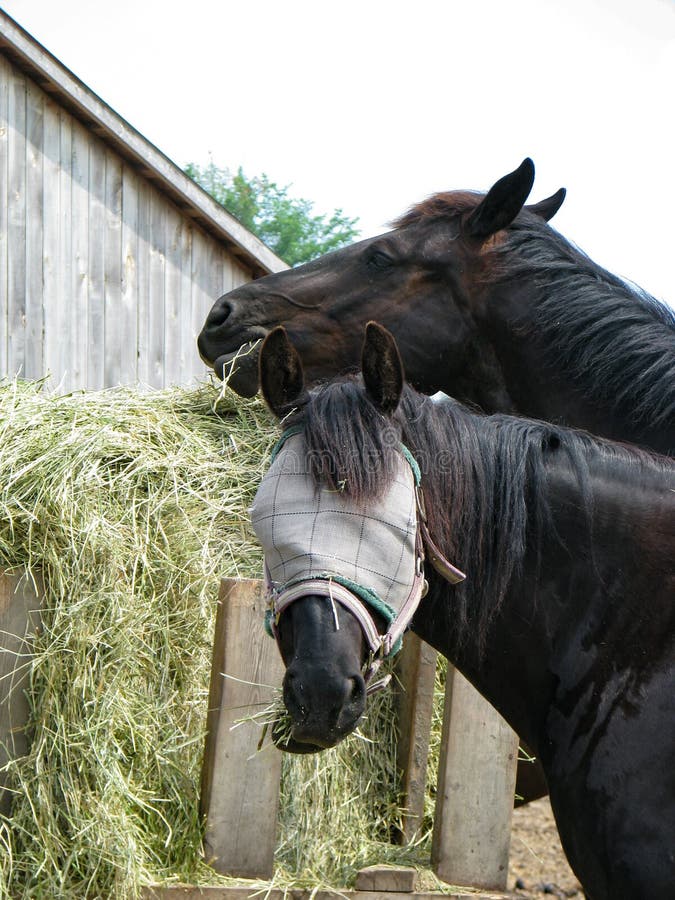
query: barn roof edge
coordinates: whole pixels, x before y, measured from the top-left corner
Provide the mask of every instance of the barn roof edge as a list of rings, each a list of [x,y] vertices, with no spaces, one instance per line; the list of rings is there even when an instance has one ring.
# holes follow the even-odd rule
[[[139,174],[163,191],[180,209],[208,233],[225,244],[233,255],[257,277],[287,268],[287,264],[219,204],[172,161],[116,112],[14,20],[0,8],[0,51],[51,96],[55,97],[72,115],[95,133],[98,138],[115,149]]]

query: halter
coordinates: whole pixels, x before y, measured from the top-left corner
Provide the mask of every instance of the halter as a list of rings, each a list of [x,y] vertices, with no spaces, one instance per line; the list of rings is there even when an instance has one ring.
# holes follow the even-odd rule
[[[385,686],[391,676],[374,683],[372,678],[384,659],[396,653],[400,648],[403,635],[428,587],[424,574],[425,556],[443,578],[453,584],[464,580],[466,576],[443,556],[429,535],[419,465],[404,444],[399,446],[400,457],[406,462],[399,467],[399,475],[408,482],[412,473],[412,489],[414,493],[414,535],[411,528],[401,537],[402,557],[407,546],[414,556],[414,570],[410,584],[406,582],[405,595],[398,598],[393,607],[376,587],[380,586],[375,578],[368,584],[358,582],[337,571],[324,571],[293,577],[283,582],[275,582],[270,574],[269,555],[280,554],[274,540],[274,516],[288,516],[290,524],[293,520],[293,512],[275,511],[276,494],[270,500],[270,486],[263,487],[287,441],[301,432],[301,426],[285,431],[273,451],[270,468],[259,488],[251,512],[254,527],[265,550],[265,576],[268,604],[265,625],[280,647],[278,624],[281,615],[294,601],[309,595],[324,596],[332,603],[337,628],[336,603],[345,608],[355,617],[363,633],[369,652],[369,657],[364,674],[368,693]],[[379,633],[371,609],[380,614],[388,624],[385,633]],[[318,508],[321,504],[321,489],[312,484]],[[306,472],[299,472],[300,488],[308,488],[303,478],[311,478]],[[397,506],[396,511],[403,521],[408,514]],[[336,504],[343,502],[340,497],[328,491]],[[289,551],[289,566],[296,562],[296,557]],[[365,516],[375,521],[376,516]],[[272,528],[272,538],[267,534]]]

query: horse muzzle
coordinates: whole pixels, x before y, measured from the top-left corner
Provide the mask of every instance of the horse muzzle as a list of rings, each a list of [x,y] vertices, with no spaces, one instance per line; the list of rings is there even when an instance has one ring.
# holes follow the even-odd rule
[[[333,747],[354,731],[365,710],[367,692],[364,678],[358,670],[347,676],[342,667],[304,658],[293,661],[286,670],[283,686],[283,696],[290,723],[278,722],[273,731],[273,738],[279,748],[296,753],[318,752]]]
[[[261,338],[244,344],[235,351],[218,356],[212,366],[215,374],[240,396],[246,398],[251,398],[257,393],[259,385],[258,360]]]
[[[211,310],[197,339],[197,345],[200,357],[215,373],[222,380],[227,380],[229,386],[242,396],[247,397],[254,396],[258,389],[258,354],[260,342],[266,337],[269,329],[263,325],[256,324],[254,311],[244,301],[248,296],[242,290],[237,297],[235,291],[219,299]]]

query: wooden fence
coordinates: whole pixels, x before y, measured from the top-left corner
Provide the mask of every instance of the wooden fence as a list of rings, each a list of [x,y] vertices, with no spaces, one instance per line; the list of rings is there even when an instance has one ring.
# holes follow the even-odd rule
[[[222,581],[216,625],[202,788],[202,812],[206,821],[205,845],[207,857],[216,871],[247,878],[272,877],[282,754],[272,752],[256,753],[261,730],[252,722],[231,727],[242,718],[242,709],[269,699],[261,685],[280,686],[284,670],[277,648],[260,627],[265,607],[261,581],[226,579]],[[432,849],[432,866],[441,881],[501,891],[506,884],[517,756],[517,737],[501,717],[452,666],[447,678]],[[402,686],[399,701],[399,765],[403,779],[404,807],[409,811],[403,823],[403,841],[412,840],[422,817],[437,654],[412,634],[405,637],[398,675]]]

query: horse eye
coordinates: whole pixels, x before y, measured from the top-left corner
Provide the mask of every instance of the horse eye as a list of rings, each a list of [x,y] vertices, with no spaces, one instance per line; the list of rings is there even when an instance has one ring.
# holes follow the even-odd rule
[[[389,268],[393,263],[393,259],[386,253],[384,251],[375,249],[371,251],[367,260],[367,265],[372,268],[379,270],[383,270]]]

